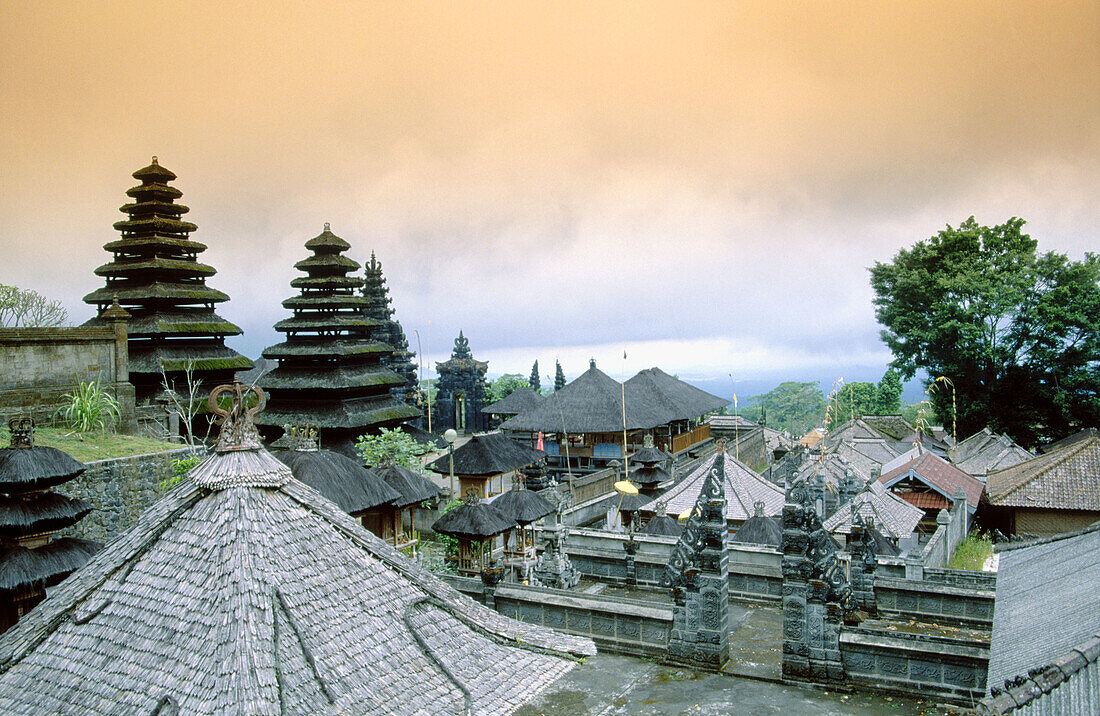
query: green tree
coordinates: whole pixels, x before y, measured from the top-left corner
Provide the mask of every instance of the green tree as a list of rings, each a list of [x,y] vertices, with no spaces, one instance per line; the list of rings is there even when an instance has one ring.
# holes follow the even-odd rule
[[[831,407],[828,412],[828,423],[825,427],[830,430],[854,418],[877,413],[877,392],[875,383],[858,381],[845,384],[832,396],[830,403]]]
[[[562,389],[566,384],[566,380],[564,372],[560,363],[560,361],[556,361],[556,370],[554,384],[554,390],[556,391]]]
[[[1100,257],[1088,252],[1080,263],[1053,252],[1038,254],[1036,241],[1021,231],[1025,221],[1015,218],[995,227],[980,226],[972,217],[957,228],[948,227],[931,238],[899,251],[891,263],[877,263],[870,269],[877,318],[885,329],[881,335],[895,355],[894,365],[906,379],[922,368],[932,380],[943,375],[951,380],[955,390],[937,390],[930,395],[936,412],[949,425],[953,418],[962,437],[987,426],[1006,433],[1027,447],[1100,422]],[[953,397],[959,413],[952,417]]]
[[[509,395],[519,389],[530,387],[530,383],[519,374],[506,374],[501,375],[488,386],[487,403],[491,404],[502,400]]]
[[[541,392],[541,384],[538,361],[536,360],[533,365],[530,375],[528,379],[529,386],[537,392]]]
[[[428,451],[427,447],[418,442],[399,428],[391,429],[381,428],[378,435],[361,435],[356,444],[356,450],[367,467],[377,466],[388,460],[399,466],[422,472],[419,457]]]
[[[900,375],[896,369],[889,367],[878,384],[876,391],[876,400],[875,413],[881,415],[890,415],[899,414],[901,410],[900,398],[903,391]]]
[[[787,381],[767,393],[755,396],[749,400],[753,402],[745,408],[746,417],[757,415],[757,405],[760,413],[766,412],[769,427],[779,430],[784,430],[796,436],[803,435],[823,421],[825,415],[826,401],[819,384],[815,382],[799,382]]]

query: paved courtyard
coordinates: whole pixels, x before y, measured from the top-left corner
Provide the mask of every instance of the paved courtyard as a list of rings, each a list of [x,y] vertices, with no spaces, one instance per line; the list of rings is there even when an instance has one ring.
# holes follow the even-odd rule
[[[601,654],[590,658],[532,702],[515,712],[515,716],[671,716],[687,715],[712,716],[735,714],[746,716],[805,714],[816,716],[928,716],[952,712],[936,709],[934,704],[913,699],[858,693],[845,694],[806,687],[664,666],[651,661],[622,656]]]

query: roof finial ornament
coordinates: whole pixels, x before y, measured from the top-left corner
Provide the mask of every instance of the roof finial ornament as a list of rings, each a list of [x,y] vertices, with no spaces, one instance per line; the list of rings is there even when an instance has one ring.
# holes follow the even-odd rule
[[[764,501],[757,501],[753,503],[754,511],[754,516],[761,517],[765,517],[765,511],[766,505]]]
[[[208,399],[208,406],[211,412],[218,416],[217,422],[221,425],[221,431],[214,447],[217,452],[256,450],[261,447],[261,440],[254,423],[254,416],[263,410],[266,404],[266,399],[263,391],[254,385],[245,386],[237,379],[233,385],[220,385],[212,390]],[[221,408],[217,399],[224,393],[231,393],[232,402],[228,410]],[[249,391],[256,395],[256,403],[249,408],[246,402]]]
[[[35,423],[32,417],[13,417],[8,422],[11,440],[10,447],[22,449],[34,447],[33,442],[33,438]]]
[[[303,452],[312,452],[318,450],[319,434],[318,427],[314,424],[309,422],[305,422],[291,427],[291,433],[295,451]]]
[[[157,155],[153,155],[151,160],[151,164],[154,165],[159,165],[158,162],[158,157]]]
[[[324,231],[330,231],[330,223],[328,222],[324,222]]]
[[[715,443],[718,451],[721,452],[726,452],[727,448],[727,442],[726,438],[718,438]]]
[[[479,490],[476,486],[472,486],[466,489],[464,500],[465,504],[476,505],[481,502],[481,495]]]

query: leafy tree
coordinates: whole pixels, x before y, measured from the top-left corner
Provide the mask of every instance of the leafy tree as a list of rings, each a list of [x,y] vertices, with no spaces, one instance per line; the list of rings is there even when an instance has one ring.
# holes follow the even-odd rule
[[[887,370],[878,384],[876,391],[876,400],[875,413],[881,415],[891,415],[898,414],[901,410],[900,398],[903,391],[900,374],[891,366]]]
[[[530,387],[529,382],[519,374],[503,374],[489,385],[487,396],[487,402],[491,404],[503,399],[518,389]]]
[[[745,407],[744,414],[752,420],[758,406],[761,413],[766,412],[769,426],[778,430],[784,430],[796,436],[801,436],[824,420],[826,401],[818,383],[812,382],[805,383],[789,381],[781,384],[767,393],[752,397],[753,403]]]
[[[381,428],[378,435],[361,435],[356,444],[356,450],[366,466],[371,467],[381,464],[388,459],[399,466],[422,472],[419,456],[429,451],[426,447],[398,428],[393,429]]]
[[[537,392],[541,392],[541,383],[540,379],[538,361],[536,360],[533,365],[530,375],[528,379],[529,386]]]
[[[566,380],[564,372],[560,363],[560,361],[556,361],[556,371],[554,383],[554,390],[556,391],[562,389],[566,384]]]
[[[68,320],[68,313],[59,300],[48,299],[34,291],[0,284],[0,327],[53,327],[65,325]]]
[[[1100,422],[1100,256],[1088,252],[1080,263],[1053,252],[1038,254],[1036,241],[1020,231],[1025,222],[1017,217],[993,228],[979,225],[971,217],[956,229],[949,226],[931,238],[899,251],[891,263],[878,263],[870,269],[877,318],[885,329],[881,335],[896,357],[894,363],[904,378],[911,378],[919,368],[929,373],[929,383],[941,376],[949,378],[955,389],[934,391],[931,396],[936,413],[965,437],[985,426],[1006,433],[1027,447]],[[952,416],[952,401],[959,413]]]
[[[875,383],[858,381],[845,384],[832,396],[828,413],[828,422],[826,426],[829,431],[851,419],[877,413],[877,393]]]

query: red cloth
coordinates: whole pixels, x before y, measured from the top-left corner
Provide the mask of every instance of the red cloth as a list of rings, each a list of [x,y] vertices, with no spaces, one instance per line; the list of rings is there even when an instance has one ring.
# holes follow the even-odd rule
[[[545,450],[544,445],[544,440],[542,431],[539,431],[537,440],[536,449],[543,451]]]

